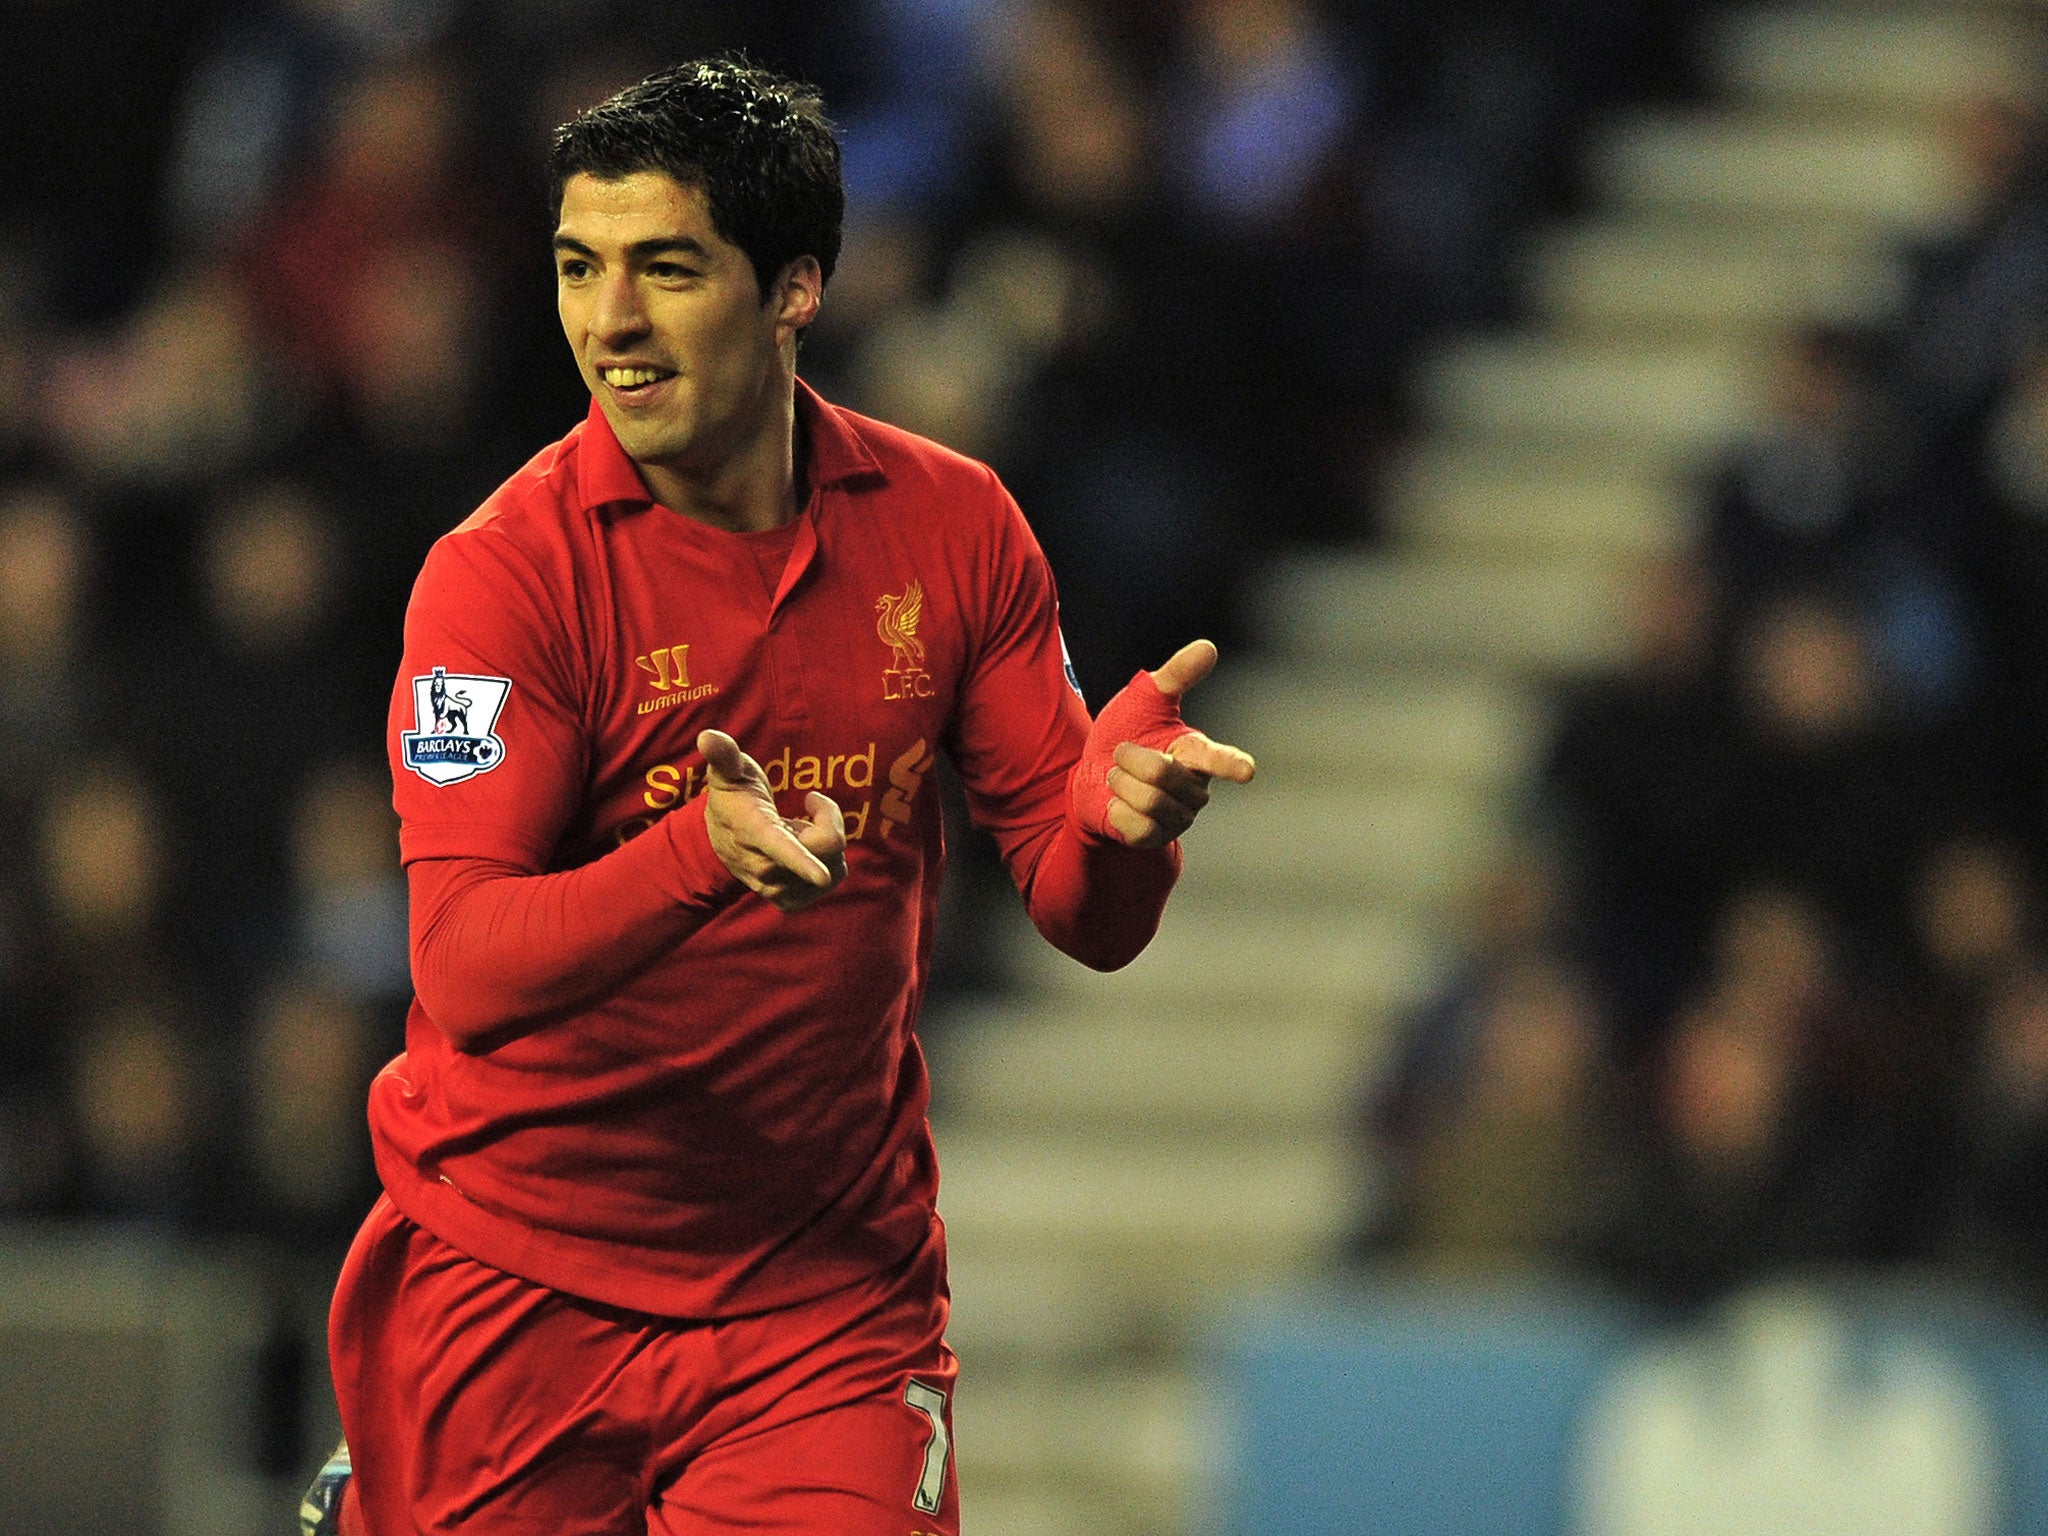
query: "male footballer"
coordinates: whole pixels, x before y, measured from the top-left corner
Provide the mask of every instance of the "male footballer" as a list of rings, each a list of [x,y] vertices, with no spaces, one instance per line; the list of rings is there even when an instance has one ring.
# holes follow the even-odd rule
[[[405,1052],[375,1079],[368,1112],[384,1194],[354,1241],[332,1305],[330,1357],[353,1473],[335,1516],[371,1536],[696,1536],[743,1530],[809,1536],[956,1536],[959,1520],[950,1424],[955,1378],[925,1066],[913,1030],[929,965],[943,854],[935,765],[946,754],[1046,938],[1092,967],[1126,964],[1153,934],[1211,779],[1250,780],[1252,759],[1181,724],[1179,700],[1216,660],[1202,641],[1136,678],[1092,721],[1065,668],[1052,579],[1027,523],[986,466],[827,403],[796,379],[797,340],[817,314],[841,242],[840,152],[813,92],[746,65],[718,59],[668,70],[581,114],[555,134],[551,161],[560,320],[594,403],[585,421],[532,460],[429,553],[411,600],[390,728],[416,987]]]

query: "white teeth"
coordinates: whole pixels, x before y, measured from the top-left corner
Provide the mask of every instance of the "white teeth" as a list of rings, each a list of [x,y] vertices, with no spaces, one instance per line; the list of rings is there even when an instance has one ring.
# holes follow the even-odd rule
[[[652,383],[662,376],[658,370],[649,368],[634,368],[610,367],[601,370],[601,377],[606,384],[615,388],[623,388]]]

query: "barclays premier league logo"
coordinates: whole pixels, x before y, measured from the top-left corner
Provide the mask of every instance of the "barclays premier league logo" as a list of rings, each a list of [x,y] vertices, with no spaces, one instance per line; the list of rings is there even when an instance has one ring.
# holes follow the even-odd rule
[[[443,786],[459,782],[496,767],[505,754],[504,742],[492,732],[512,685],[508,679],[451,673],[437,666],[430,675],[412,679],[418,729],[401,733],[403,764],[431,783]]]

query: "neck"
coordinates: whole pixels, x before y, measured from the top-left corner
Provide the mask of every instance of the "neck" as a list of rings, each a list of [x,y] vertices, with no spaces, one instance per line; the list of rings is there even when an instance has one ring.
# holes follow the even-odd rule
[[[637,468],[651,493],[660,504],[709,526],[732,532],[761,532],[792,522],[800,509],[793,381],[761,415],[761,425],[730,452],[721,454],[706,466],[638,463]]]

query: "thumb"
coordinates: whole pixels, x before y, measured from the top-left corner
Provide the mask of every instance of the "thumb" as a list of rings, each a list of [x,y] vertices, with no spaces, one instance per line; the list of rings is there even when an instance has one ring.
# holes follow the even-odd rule
[[[701,732],[697,740],[698,749],[705,759],[712,783],[720,787],[729,787],[750,784],[753,779],[748,770],[754,766],[734,739],[722,731],[708,729]]]
[[[1217,646],[1205,639],[1198,639],[1182,647],[1161,667],[1150,674],[1154,685],[1167,697],[1177,699],[1208,675],[1218,660]]]

